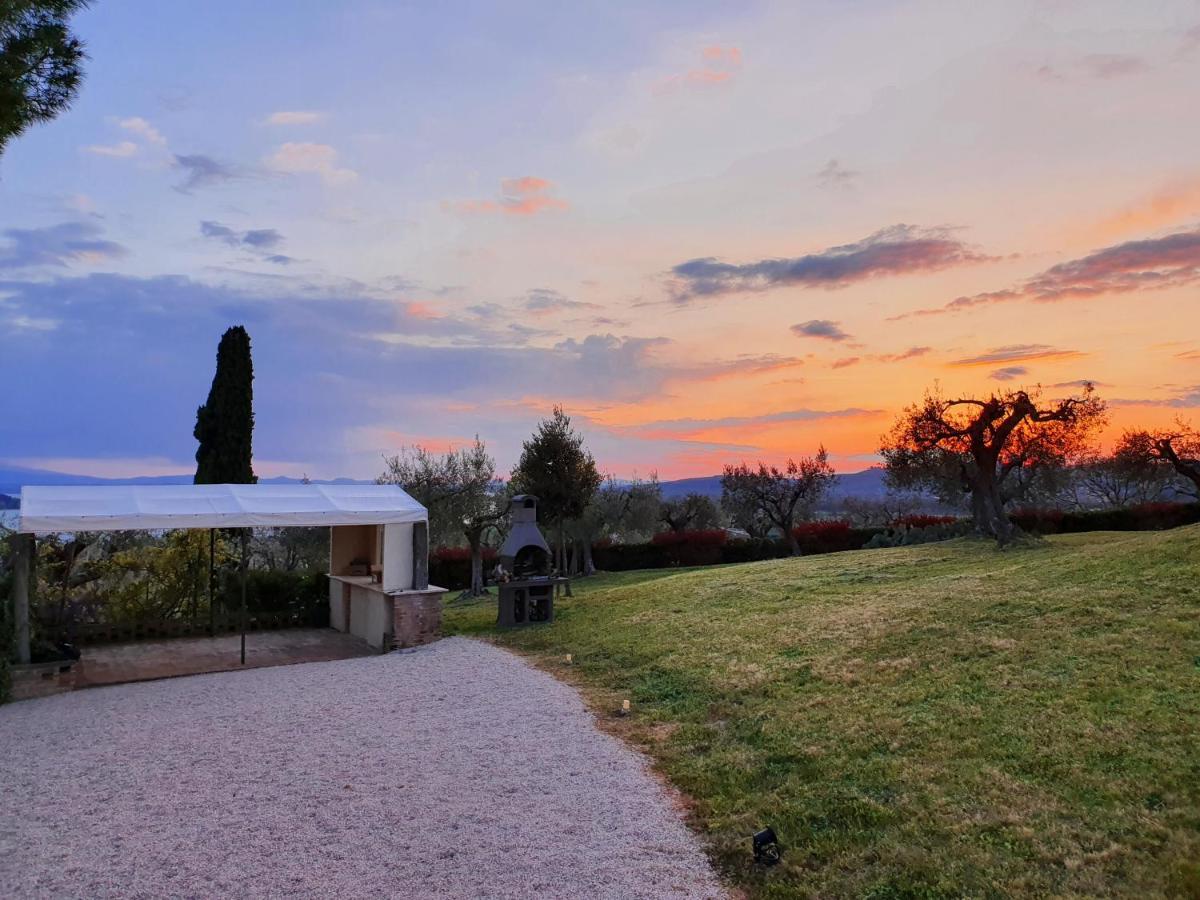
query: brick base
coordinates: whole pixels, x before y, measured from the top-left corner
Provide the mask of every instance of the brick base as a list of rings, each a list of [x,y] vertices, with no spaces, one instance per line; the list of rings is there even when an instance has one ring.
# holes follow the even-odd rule
[[[36,698],[74,690],[76,686],[76,669],[78,663],[70,660],[44,663],[18,664],[11,666],[11,699],[15,701]]]
[[[394,612],[393,645],[396,649],[418,646],[436,640],[440,634],[443,589],[432,587],[425,591],[404,592],[392,595]]]

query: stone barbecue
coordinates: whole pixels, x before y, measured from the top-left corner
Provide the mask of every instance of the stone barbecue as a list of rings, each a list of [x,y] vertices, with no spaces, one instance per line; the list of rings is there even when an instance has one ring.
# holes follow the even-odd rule
[[[537,524],[537,498],[530,495],[519,495],[512,498],[510,509],[511,528],[500,550],[497,571],[499,598],[497,623],[501,628],[553,622],[554,593],[557,585],[566,584],[568,580],[553,573],[550,550]]]

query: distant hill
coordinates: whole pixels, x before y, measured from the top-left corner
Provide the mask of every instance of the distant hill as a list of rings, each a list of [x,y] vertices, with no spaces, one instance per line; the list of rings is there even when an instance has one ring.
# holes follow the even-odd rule
[[[188,474],[123,478],[105,478],[23,467],[2,467],[0,471],[0,495],[18,496],[23,485],[46,485],[50,486],[69,485],[179,485],[192,483],[192,476]],[[292,484],[301,483],[301,479],[279,476],[260,479],[261,484]],[[374,482],[345,478],[328,480],[312,479],[313,483],[326,484],[366,484]]]
[[[877,467],[873,467],[860,472],[841,474],[830,493],[828,500],[835,503],[848,496],[853,496],[868,499],[877,499],[887,494],[887,488],[884,482],[884,469]],[[662,482],[660,486],[664,497],[669,499],[683,496],[689,493],[700,493],[719,501],[721,494],[721,476],[708,476]]]
[[[0,510],[10,510],[19,508],[19,498],[5,494],[0,494]]]

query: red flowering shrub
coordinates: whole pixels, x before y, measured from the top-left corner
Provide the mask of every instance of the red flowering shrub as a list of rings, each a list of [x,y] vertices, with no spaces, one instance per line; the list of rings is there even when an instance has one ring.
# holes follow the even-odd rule
[[[956,523],[957,518],[953,516],[943,516],[924,514],[910,514],[898,517],[890,523],[893,528],[901,527],[920,528],[936,525]]]
[[[435,549],[432,554],[433,558],[442,562],[452,562],[469,561],[471,557],[470,547],[447,547],[443,546]],[[485,546],[482,550],[482,557],[485,562],[493,562],[497,557],[497,549]]]
[[[805,522],[793,528],[793,532],[800,545],[802,554],[833,552],[852,548],[852,528],[850,522],[839,520]]]

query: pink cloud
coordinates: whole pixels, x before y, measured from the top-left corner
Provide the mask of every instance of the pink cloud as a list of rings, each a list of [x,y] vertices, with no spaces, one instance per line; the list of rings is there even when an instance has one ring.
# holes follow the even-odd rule
[[[545,212],[567,210],[570,204],[553,194],[553,183],[545,179],[531,176],[504,179],[500,182],[500,193],[497,199],[466,200],[443,204],[443,207],[462,214],[501,214],[527,216]]]
[[[701,67],[668,76],[654,84],[654,93],[665,93],[684,87],[701,87],[719,85],[730,81],[741,67],[743,58],[740,48],[731,46],[710,45],[703,48],[700,53]]]
[[[405,303],[405,311],[409,317],[422,320],[432,320],[444,318],[444,313],[429,304],[418,301]]]

